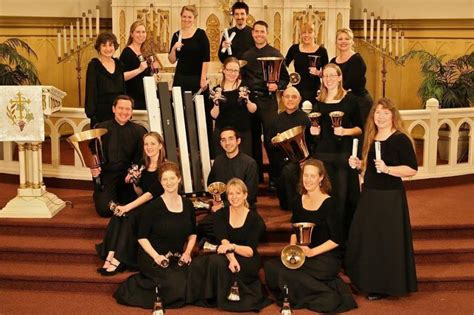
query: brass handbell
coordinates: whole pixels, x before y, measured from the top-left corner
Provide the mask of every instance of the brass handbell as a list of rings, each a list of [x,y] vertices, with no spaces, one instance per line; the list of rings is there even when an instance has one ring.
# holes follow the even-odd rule
[[[319,112],[313,112],[308,114],[308,118],[309,118],[313,127],[319,127],[319,119],[321,115],[321,113]]]
[[[344,114],[344,112],[340,111],[332,111],[334,112],[330,112],[329,115],[331,119],[332,123],[332,125],[334,128],[343,126],[342,125],[342,121]]]
[[[236,280],[234,280],[232,285],[230,289],[229,295],[228,295],[227,299],[231,301],[240,301],[240,296],[238,284]]]
[[[217,251],[218,245],[212,244],[211,243],[206,241],[203,246],[203,249],[204,253],[216,253]]]
[[[292,269],[298,269],[304,264],[305,260],[305,256],[303,251],[300,246],[308,246],[311,242],[312,232],[316,224],[309,222],[299,222],[293,224],[293,231],[296,235],[297,239],[297,245],[288,245],[282,250],[281,255],[281,261],[287,268]]]
[[[280,312],[281,315],[292,315],[293,313],[291,309],[290,303],[288,297],[288,287],[285,283],[283,290],[284,290],[284,298],[282,306]]]
[[[297,126],[277,135],[271,139],[271,143],[277,146],[282,149],[289,159],[294,162],[302,162],[309,156],[309,152],[307,148],[305,137],[305,126]]]
[[[221,182],[213,182],[207,187],[208,191],[212,196],[214,201],[216,202],[220,202],[222,201],[221,194],[225,192],[226,188],[226,184],[225,184]]]
[[[284,61],[284,58],[280,57],[260,57],[256,59],[261,63],[265,83],[278,83],[280,78],[280,73],[281,67]]]
[[[155,299],[152,315],[164,315],[165,311],[163,304],[163,303],[159,294],[159,290],[157,285],[155,288],[156,294],[156,301]]]
[[[318,68],[318,61],[320,58],[320,56],[316,55],[308,55],[309,61],[309,65],[310,67],[314,67]]]
[[[290,74],[289,75],[289,81],[294,87],[294,85],[298,85],[301,81],[301,75],[299,73],[295,72],[294,72]]]

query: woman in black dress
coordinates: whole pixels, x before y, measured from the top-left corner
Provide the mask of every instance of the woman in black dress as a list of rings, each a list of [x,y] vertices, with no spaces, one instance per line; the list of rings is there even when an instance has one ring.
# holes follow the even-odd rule
[[[389,296],[400,296],[417,291],[417,282],[408,205],[402,178],[413,176],[417,173],[417,162],[412,140],[404,128],[399,112],[393,103],[387,99],[380,99],[371,109],[367,123],[362,157],[362,161],[355,157],[349,158],[349,164],[361,170],[364,174],[364,183],[358,206],[350,229],[345,260],[346,274],[350,277],[352,282],[359,290],[368,295],[368,300],[374,300]],[[380,143],[381,151],[381,159],[376,159],[375,146],[376,141]]]
[[[365,124],[367,119],[368,114],[373,103],[373,100],[365,87],[366,83],[366,65],[361,55],[353,50],[354,40],[354,33],[348,28],[342,28],[337,30],[336,35],[336,41],[337,53],[336,57],[332,58],[330,62],[338,65],[342,71],[343,77],[343,85],[344,89],[349,90],[355,95],[363,124]]]
[[[116,36],[108,32],[98,34],[94,47],[100,56],[91,60],[88,65],[86,76],[85,103],[85,112],[90,121],[90,127],[93,128],[97,123],[113,119],[112,104],[116,97],[125,93],[124,72],[121,62],[113,56],[116,50],[119,46]]]
[[[340,68],[334,64],[327,64],[323,70],[323,85],[319,96],[313,107],[313,112],[320,112],[319,127],[310,127],[310,133],[316,137],[313,139],[315,143],[314,156],[323,162],[327,171],[332,184],[337,210],[344,225],[343,234],[346,238],[355,207],[350,207],[347,202],[348,190],[353,191],[358,191],[359,189],[357,181],[350,180],[351,175],[357,179],[357,172],[347,165],[347,160],[351,154],[352,142],[353,138],[362,134],[362,125],[356,99],[354,95],[345,91],[342,86],[343,77]],[[338,111],[343,113],[340,126],[334,126],[329,113]]]
[[[214,226],[216,237],[220,245],[217,250],[217,254],[197,257],[191,266],[188,279],[187,302],[191,304],[207,307],[216,307],[228,311],[258,311],[271,302],[262,295],[262,285],[259,280],[258,273],[260,266],[260,257],[257,251],[258,242],[265,229],[265,224],[256,211],[249,211],[247,200],[247,188],[242,180],[234,178],[227,183],[227,196],[230,206],[217,211]],[[235,281],[239,289],[240,301],[228,300],[230,289]]]
[[[342,258],[342,251],[339,246],[343,240],[342,235],[342,224],[335,207],[335,202],[330,195],[331,185],[322,161],[309,158],[303,165],[300,181],[300,195],[296,196],[292,203],[293,214],[291,223],[308,222],[316,224],[314,228],[309,246],[301,246],[306,258],[303,266],[297,269],[287,269],[280,260],[270,260],[265,265],[265,274],[267,284],[281,306],[284,296],[284,286],[288,287],[288,298],[292,308],[298,309],[306,308],[316,312],[344,312],[357,307],[349,288],[338,275],[341,268]],[[297,241],[297,235],[292,233],[289,244],[296,245]]]
[[[102,243],[96,245],[96,250],[99,256],[104,262],[103,266],[97,271],[105,276],[110,276],[124,270],[126,266],[131,267],[136,267],[137,241],[137,232],[139,217],[143,209],[142,205],[151,200],[160,196],[163,192],[163,188],[158,178],[158,169],[165,159],[165,151],[163,138],[157,132],[149,132],[143,136],[144,148],[144,168],[141,172],[137,171],[133,174],[128,174],[125,179],[125,182],[132,184],[135,191],[139,197],[133,201],[125,205],[120,205],[115,208],[114,215],[110,220]]]
[[[127,43],[127,47],[122,52],[120,56],[120,61],[122,62],[124,69],[124,77],[127,94],[134,99],[135,105],[134,109],[146,109],[145,97],[144,93],[143,78],[152,74],[149,66],[143,55],[143,46],[146,40],[147,35],[144,23],[141,21],[135,21],[130,27],[129,37]],[[143,61],[140,61],[140,56],[142,55]]]
[[[321,70],[328,62],[328,57],[327,50],[322,46],[315,43],[314,25],[309,23],[304,23],[301,28],[301,42],[290,47],[285,58],[286,64],[288,67],[294,60],[294,66],[295,70],[301,77],[300,83],[295,86],[301,94],[301,103],[307,100],[313,102],[316,97],[321,84],[320,79]],[[310,63],[310,56],[318,56],[316,66],[312,66]]]
[[[146,308],[152,308],[156,299],[155,288],[158,287],[161,299],[166,308],[176,308],[184,306],[187,283],[188,266],[191,261],[191,252],[196,242],[196,226],[195,213],[192,202],[188,199],[181,197],[178,193],[178,189],[181,182],[181,175],[177,164],[170,162],[164,162],[159,170],[160,180],[164,190],[163,195],[147,204],[141,218],[138,231],[138,241],[140,245],[137,259],[140,272],[131,276],[119,286],[114,296],[119,303]]]
[[[234,128],[239,131],[241,142],[239,146],[239,150],[247,155],[252,156],[252,144],[249,113],[253,113],[257,110],[257,105],[249,100],[249,95],[247,91],[248,87],[244,86],[240,77],[240,68],[238,60],[233,57],[229,57],[224,61],[223,68],[223,78],[221,84],[215,87],[211,95],[213,106],[210,113],[215,122],[215,128],[213,134],[214,151],[216,155],[224,152],[220,144],[220,133],[223,128],[230,127]]]

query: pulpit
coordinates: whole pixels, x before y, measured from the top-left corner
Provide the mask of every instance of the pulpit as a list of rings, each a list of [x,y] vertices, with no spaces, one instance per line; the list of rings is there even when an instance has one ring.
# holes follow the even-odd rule
[[[19,186],[16,197],[9,201],[5,207],[0,211],[0,217],[9,218],[51,218],[65,206],[65,202],[53,194],[47,191],[43,182],[42,169],[42,143],[45,139],[44,126],[44,118],[61,109],[62,100],[66,93],[52,86],[0,86],[0,141],[15,141],[18,147],[19,173]]]

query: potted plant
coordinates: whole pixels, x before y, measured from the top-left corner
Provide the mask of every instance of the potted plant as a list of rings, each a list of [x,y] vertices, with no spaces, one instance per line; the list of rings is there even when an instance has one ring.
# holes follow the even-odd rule
[[[37,58],[36,54],[30,46],[25,42],[17,38],[10,38],[1,43],[0,44],[0,85],[31,85],[40,84],[36,67],[29,59],[22,55],[20,51],[18,51],[19,48],[25,52],[26,52],[27,56]]]

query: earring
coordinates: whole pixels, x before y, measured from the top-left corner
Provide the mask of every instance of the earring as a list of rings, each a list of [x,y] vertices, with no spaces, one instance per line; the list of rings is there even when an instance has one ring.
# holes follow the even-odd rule
[[[319,184],[320,188],[322,185],[322,181],[320,181]]]

